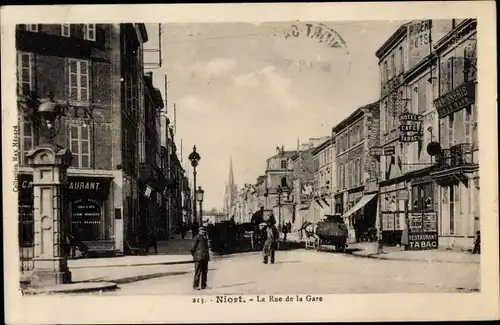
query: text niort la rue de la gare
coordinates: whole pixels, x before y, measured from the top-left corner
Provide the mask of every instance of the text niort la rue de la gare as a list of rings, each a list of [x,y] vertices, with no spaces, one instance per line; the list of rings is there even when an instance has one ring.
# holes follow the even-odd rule
[[[288,295],[284,296],[276,295],[261,295],[253,296],[231,295],[218,295],[214,297],[192,297],[192,303],[197,304],[213,303],[222,304],[254,303],[309,303],[314,302],[316,303],[324,301],[323,297],[318,295],[312,295],[309,294],[305,295]]]

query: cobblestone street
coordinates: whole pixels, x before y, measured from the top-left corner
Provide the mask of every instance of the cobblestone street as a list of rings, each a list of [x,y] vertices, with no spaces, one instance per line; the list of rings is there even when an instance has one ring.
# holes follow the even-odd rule
[[[204,291],[196,291],[192,289],[192,264],[174,266],[176,271],[185,271],[178,274],[129,283],[120,284],[120,290],[103,294],[109,295],[178,294],[256,294],[260,293],[273,294],[300,293],[326,294],[345,293],[408,293],[476,291],[480,288],[479,278],[480,274],[479,264],[451,263],[436,263],[420,261],[396,261],[380,260],[323,252],[298,250],[277,252],[277,260],[275,265],[266,265],[262,263],[260,254],[256,253],[232,256],[210,262],[209,267],[209,285],[211,289]],[[162,271],[166,272],[173,266],[163,266]]]

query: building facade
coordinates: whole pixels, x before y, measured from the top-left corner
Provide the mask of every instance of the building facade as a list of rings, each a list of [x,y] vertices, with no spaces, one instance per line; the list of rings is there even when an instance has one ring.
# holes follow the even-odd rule
[[[336,214],[342,214],[348,227],[349,235],[349,242],[358,241],[361,234],[375,227],[376,222],[377,208],[376,194],[378,189],[370,184],[375,171],[374,162],[375,158],[370,155],[371,139],[372,135],[378,132],[379,108],[379,101],[359,108],[332,129],[332,136],[335,142],[336,188],[334,195],[334,210]]]
[[[266,191],[264,195],[267,193],[266,200],[267,209],[272,209],[279,227],[288,222],[293,223],[294,206],[290,199],[292,189],[293,171],[292,157],[298,152],[296,151],[286,151],[283,146],[276,148],[276,154],[266,160],[266,164],[265,181]]]
[[[144,72],[142,66],[143,43],[149,39],[144,24],[83,24],[39,25],[17,25],[16,38],[18,73],[18,92],[21,97],[29,92],[40,98],[50,89],[55,99],[69,102],[69,108],[61,121],[60,131],[54,142],[70,149],[74,157],[72,165],[68,171],[67,189],[70,200],[70,231],[78,234],[91,248],[120,252],[125,252],[124,242],[140,225],[138,164],[141,151],[139,147],[145,145],[141,138],[143,130],[138,127],[144,117]],[[21,165],[19,179],[23,191],[19,192],[21,246],[32,247],[33,226],[31,177],[31,168],[27,166],[26,153],[39,144],[39,136],[30,113],[19,107],[19,113]]]
[[[455,227],[455,221],[448,221],[457,213],[460,220],[474,220],[474,207],[466,213],[454,206],[464,205],[463,201],[458,204],[448,198],[447,193],[451,187],[445,184],[451,181],[442,171],[453,147],[458,156],[472,158],[472,133],[474,125],[472,113],[468,115],[466,106],[472,112],[475,88],[464,80],[474,75],[463,64],[469,55],[474,61],[473,55],[475,26],[472,20],[420,20],[403,24],[376,53],[379,60],[381,80],[381,99],[380,140],[378,156],[380,164],[379,184],[380,190],[380,212],[379,229],[384,242],[392,244],[405,244],[409,249],[436,248],[440,245],[449,246],[456,241],[464,243],[471,242],[475,228],[473,221],[460,221],[460,232],[456,235],[445,226]],[[457,93],[464,94],[460,100],[469,101],[458,109],[458,124],[454,123],[454,116],[449,120],[439,104],[446,101],[441,96],[461,86]],[[474,197],[474,190],[469,194],[469,181],[465,179],[455,184],[463,197]],[[430,143],[436,143],[445,150],[432,155],[427,149]],[[465,164],[474,173],[475,164],[472,160]],[[462,35],[458,39],[454,39],[455,45],[449,45],[448,38]],[[459,198],[454,187],[452,193],[458,202]],[[452,36],[455,29],[463,31]],[[455,133],[459,142],[454,141]],[[453,139],[450,146],[450,134]],[[418,239],[425,237],[424,241]]]
[[[479,155],[478,124],[477,120],[478,112],[477,101],[475,95],[478,83],[477,76],[477,57],[476,53],[477,37],[476,27],[477,22],[474,18],[463,20],[452,20],[450,31],[435,43],[433,48],[438,61],[439,72],[436,81],[438,85],[434,103],[439,121],[439,132],[436,136],[439,140],[442,150],[436,159],[437,169],[430,175],[437,185],[436,192],[439,203],[438,212],[439,216],[438,223],[439,244],[445,247],[455,247],[465,249],[473,247],[475,233],[479,230]]]
[[[314,164],[314,187],[313,194],[314,192],[313,214],[311,222],[317,222],[322,220],[325,214],[333,214],[335,211],[332,197],[332,193],[334,193],[333,184],[336,178],[334,175],[335,170],[334,163],[334,143],[333,138],[330,138],[315,148],[312,152]]]

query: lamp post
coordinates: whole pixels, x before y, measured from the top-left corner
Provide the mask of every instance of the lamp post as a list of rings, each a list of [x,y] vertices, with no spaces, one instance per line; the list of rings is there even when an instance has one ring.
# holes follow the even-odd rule
[[[204,195],[204,190],[199,186],[197,191],[196,192],[196,198],[199,203],[200,207],[199,220],[199,224],[202,225],[202,215],[203,213],[202,206]]]
[[[281,197],[282,193],[289,191],[287,190],[289,189],[285,186],[282,187],[280,184],[277,188],[278,198],[278,224],[280,228],[282,228],[281,211]]]
[[[68,107],[67,103],[55,101],[53,93],[49,89],[43,98],[37,98],[34,93],[21,95],[18,101],[19,108],[24,111],[25,116],[32,120],[41,138],[41,143],[27,153],[28,163],[33,169],[34,215],[34,236],[35,242],[33,275],[32,284],[41,286],[46,285],[62,284],[71,282],[71,274],[67,265],[67,251],[63,245],[65,241],[68,229],[67,225],[69,219],[64,187],[67,176],[67,170],[71,163],[73,156],[69,149],[63,148],[53,142],[54,138],[59,132],[61,123],[60,119],[64,114],[64,110]]]
[[[196,168],[198,164],[201,159],[201,157],[196,150],[196,146],[193,146],[193,150],[191,154],[187,157],[191,162],[191,164],[193,168],[193,181],[194,185],[193,187],[193,191],[195,195],[193,195],[193,221],[196,221],[197,217],[197,213],[196,194],[196,177],[197,175]]]

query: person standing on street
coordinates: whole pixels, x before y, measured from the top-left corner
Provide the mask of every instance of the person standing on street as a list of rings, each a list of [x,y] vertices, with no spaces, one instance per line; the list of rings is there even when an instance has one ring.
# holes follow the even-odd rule
[[[193,240],[197,235],[198,233],[199,225],[198,223],[195,219],[192,223],[191,232],[192,230],[192,236]]]
[[[195,269],[193,287],[195,290],[199,290],[208,289],[207,285],[208,263],[210,259],[208,240],[206,234],[206,230],[203,226],[199,228],[199,233],[193,238],[193,242],[192,246],[191,251],[195,264]]]
[[[277,247],[277,243],[279,235],[279,233],[274,223],[270,220],[268,220],[267,224],[264,229],[264,236],[263,259],[263,263],[267,265],[269,256],[271,264],[274,264],[275,260],[275,251]]]

